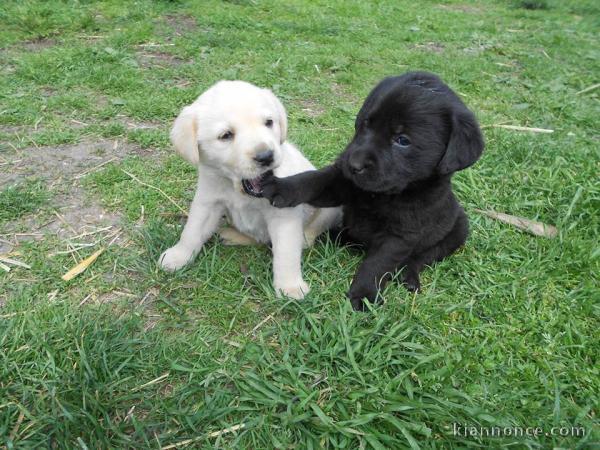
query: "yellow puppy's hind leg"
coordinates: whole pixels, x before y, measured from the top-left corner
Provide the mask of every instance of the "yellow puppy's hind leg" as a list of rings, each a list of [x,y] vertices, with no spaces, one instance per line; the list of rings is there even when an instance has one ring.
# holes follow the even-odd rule
[[[334,207],[336,208],[322,208],[317,210],[314,215],[304,229],[304,248],[307,248],[313,245],[316,239],[320,234],[334,226],[341,224],[342,212],[341,208]]]
[[[224,245],[231,246],[258,245],[258,242],[251,237],[244,234],[232,227],[224,227],[219,230],[219,235]]]

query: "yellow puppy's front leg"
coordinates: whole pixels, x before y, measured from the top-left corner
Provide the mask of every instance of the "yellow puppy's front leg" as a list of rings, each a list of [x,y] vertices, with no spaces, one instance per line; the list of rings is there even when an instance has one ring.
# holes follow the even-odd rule
[[[303,240],[301,211],[297,211],[284,217],[274,218],[269,222],[268,227],[272,245],[273,261],[273,283],[277,297],[282,295],[296,299],[302,299],[309,291],[309,287],[302,277],[301,268],[302,248]]]

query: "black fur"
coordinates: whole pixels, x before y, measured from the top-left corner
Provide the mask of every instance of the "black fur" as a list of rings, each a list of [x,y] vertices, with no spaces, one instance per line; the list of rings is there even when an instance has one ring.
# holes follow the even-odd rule
[[[419,274],[423,267],[448,256],[464,244],[468,233],[468,218],[452,192],[451,175],[475,163],[483,151],[484,141],[475,117],[453,91],[436,76],[425,72],[412,72],[382,80],[367,97],[356,118],[354,138],[332,165],[319,170],[306,172],[285,178],[270,177],[263,182],[263,194],[275,207],[290,207],[304,202],[319,207],[344,206],[344,240],[361,244],[366,250],[366,256],[355,274],[348,295],[354,308],[361,311],[364,307],[363,300],[376,301],[378,293],[396,270],[403,268],[402,281],[411,292],[420,289]]]

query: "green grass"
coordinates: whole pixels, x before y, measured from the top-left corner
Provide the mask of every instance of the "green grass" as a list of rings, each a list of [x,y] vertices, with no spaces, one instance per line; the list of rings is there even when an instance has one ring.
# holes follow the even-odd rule
[[[48,199],[48,195],[43,184],[34,180],[27,181],[11,185],[0,192],[0,224],[20,217],[26,214],[35,212],[42,208]]]
[[[75,264],[62,236],[47,234],[43,239],[20,242],[16,257],[32,267],[0,272],[0,448],[158,448],[183,442],[192,448],[592,448],[600,442],[598,429],[599,283],[598,90],[578,93],[598,82],[600,9],[594,0],[558,1],[405,2],[203,1],[76,2],[5,1],[0,9],[0,165],[52,146],[111,139],[145,150],[91,172],[83,181],[85,194],[123,217],[124,244],[110,246],[86,272],[68,283],[59,277]],[[176,241],[182,228],[177,208],[158,193],[132,180],[121,168],[154,185],[187,207],[194,189],[195,171],[171,152],[167,131],[178,111],[219,78],[239,78],[272,88],[288,108],[291,137],[318,167],[330,162],[351,137],[354,117],[365,95],[381,77],[415,69],[435,71],[462,96],[483,123],[488,148],[479,164],[455,177],[455,190],[471,218],[471,235],[466,248],[422,274],[423,292],[414,297],[394,282],[385,291],[386,304],[366,314],[353,314],[344,296],[361,255],[323,240],[304,254],[303,270],[312,290],[304,302],[283,301],[272,296],[270,251],[265,247],[229,248],[212,239],[193,265],[176,274],[161,273],[154,264],[160,252]],[[0,238],[13,241],[3,230],[8,223],[24,226],[49,204],[58,207],[70,177],[55,187],[36,179],[0,187]],[[585,427],[585,436],[478,438],[453,435],[453,423],[479,427]],[[557,239],[537,238],[475,213],[476,208],[500,211],[557,225]],[[490,126],[501,123],[554,129],[554,134],[521,133]],[[99,238],[96,247],[78,251],[78,261],[109,241]]]

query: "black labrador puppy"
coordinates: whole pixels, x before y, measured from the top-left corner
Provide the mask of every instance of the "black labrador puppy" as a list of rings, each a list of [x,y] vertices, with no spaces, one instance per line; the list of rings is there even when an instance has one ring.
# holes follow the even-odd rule
[[[386,78],[377,85],[367,97],[356,118],[354,138],[331,166],[284,178],[268,177],[262,183],[262,193],[274,206],[282,208],[307,203],[317,207],[344,206],[343,239],[366,247],[366,256],[355,274],[348,295],[355,310],[364,310],[363,298],[376,302],[378,293],[396,270],[403,268],[402,281],[408,290],[417,291],[420,287],[419,274],[423,267],[448,256],[465,243],[468,232],[468,218],[452,192],[451,179],[454,172],[467,168],[477,161],[484,149],[484,141],[475,117],[455,93],[434,74],[423,72],[410,72],[401,76]]]

